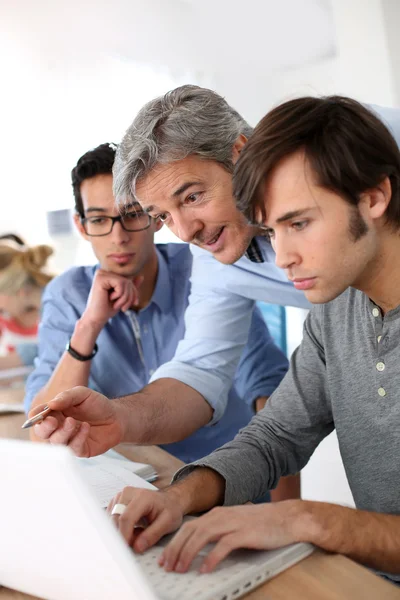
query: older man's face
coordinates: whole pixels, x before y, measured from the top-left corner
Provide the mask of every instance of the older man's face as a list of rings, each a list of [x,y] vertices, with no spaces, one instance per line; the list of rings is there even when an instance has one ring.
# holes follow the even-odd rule
[[[195,244],[209,251],[222,263],[231,264],[240,258],[245,252],[254,232],[242,215],[236,208],[232,192],[232,176],[219,163],[201,159],[197,156],[191,156],[182,160],[163,165],[158,165],[136,185],[136,197],[144,209],[153,217],[162,220],[181,240]]]

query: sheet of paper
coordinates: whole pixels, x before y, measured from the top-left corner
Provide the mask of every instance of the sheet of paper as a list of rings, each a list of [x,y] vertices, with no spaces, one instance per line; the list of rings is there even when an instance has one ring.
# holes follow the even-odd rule
[[[82,474],[86,482],[92,489],[99,503],[103,508],[107,507],[110,500],[126,486],[130,486],[154,490],[157,490],[157,488],[134,473],[117,464],[118,459],[110,459],[102,462],[91,459],[81,459],[77,458]]]
[[[119,465],[126,468],[132,472],[139,474],[141,470],[146,471],[153,469],[151,466],[144,463],[140,463],[130,460],[114,451],[111,455],[111,451],[104,454],[94,458],[94,460],[99,459],[101,460],[103,464],[115,465]]]
[[[148,481],[154,481],[157,477],[157,473],[152,465],[132,461],[112,449],[103,454],[86,460],[91,462],[91,464],[95,463],[113,468],[113,466],[126,468],[130,473],[135,473]]]

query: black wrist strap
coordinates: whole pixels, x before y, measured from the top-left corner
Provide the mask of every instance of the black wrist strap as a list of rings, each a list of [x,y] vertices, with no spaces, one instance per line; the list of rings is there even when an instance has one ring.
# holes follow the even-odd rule
[[[98,347],[96,343],[91,354],[89,355],[83,355],[81,354],[71,347],[70,342],[72,340],[69,340],[66,346],[66,351],[75,359],[79,361],[84,362],[93,359],[93,358],[96,354],[98,350]]]

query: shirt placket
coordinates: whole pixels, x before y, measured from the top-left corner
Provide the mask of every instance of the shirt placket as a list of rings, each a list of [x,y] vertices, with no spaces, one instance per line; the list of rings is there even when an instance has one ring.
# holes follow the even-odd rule
[[[146,368],[145,360],[144,357],[142,341],[141,334],[140,324],[136,315],[132,310],[127,313],[130,321],[135,339],[137,346],[140,359],[144,368]]]
[[[154,333],[157,329],[154,311],[150,312],[150,307],[148,307],[142,311],[140,315],[141,322],[143,351],[147,358],[147,365],[149,378],[152,376],[158,367],[157,360],[158,362],[158,355],[155,343],[155,338]]]
[[[377,384],[377,393],[380,398],[384,398],[387,394],[386,377],[387,366],[385,362],[384,349],[384,344],[383,317],[382,312],[376,305],[372,309],[372,314],[374,318],[375,328],[375,346],[376,350],[375,359],[375,368],[377,372],[376,380]]]

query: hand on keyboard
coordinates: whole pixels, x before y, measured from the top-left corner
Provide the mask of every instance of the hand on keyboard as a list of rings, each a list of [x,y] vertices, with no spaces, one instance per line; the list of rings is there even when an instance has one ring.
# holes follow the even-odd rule
[[[277,503],[214,508],[203,516],[185,523],[167,546],[160,558],[159,563],[168,571],[186,572],[198,554],[211,542],[217,542],[213,548],[205,558],[200,569],[200,573],[209,573],[234,550],[241,548],[269,550],[288,545],[300,540],[296,539],[297,525],[300,520],[304,521],[303,502],[298,500],[290,500]]]
[[[179,498],[170,487],[168,493],[161,491],[154,491],[130,487],[126,487],[114,497],[108,506],[107,511],[111,515],[114,505],[119,504],[125,505],[126,509],[123,514],[111,516],[127,543],[137,552],[143,552],[156,543],[166,534],[176,531],[182,523],[184,512],[179,502]]]

